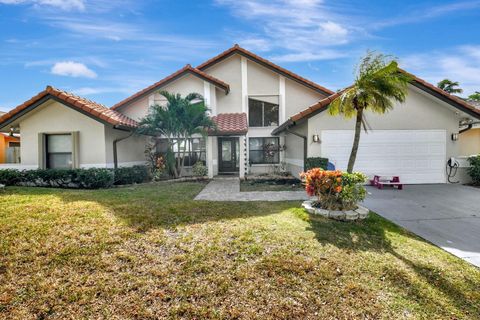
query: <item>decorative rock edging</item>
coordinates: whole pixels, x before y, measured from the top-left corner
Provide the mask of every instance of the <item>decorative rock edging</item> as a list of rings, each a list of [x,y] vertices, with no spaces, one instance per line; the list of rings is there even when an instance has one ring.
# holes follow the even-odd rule
[[[349,221],[362,220],[368,217],[369,209],[365,208],[366,207],[359,206],[354,210],[339,211],[333,210],[329,210],[318,208],[313,207],[314,201],[310,200],[302,202],[302,206],[308,213],[320,215],[324,217],[342,221]]]

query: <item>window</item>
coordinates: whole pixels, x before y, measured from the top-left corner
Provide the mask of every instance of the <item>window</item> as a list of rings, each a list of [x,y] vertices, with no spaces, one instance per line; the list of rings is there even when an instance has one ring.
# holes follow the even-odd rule
[[[72,168],[72,149],[72,134],[50,134],[46,136],[46,167],[54,169],[61,168]]]
[[[185,152],[185,157],[184,166],[193,166],[196,162],[201,161],[206,165],[206,144],[204,138],[189,138],[187,139],[183,139],[179,145],[178,140],[180,139],[171,139],[175,142],[172,149],[174,155],[176,159],[183,157],[183,153]],[[158,145],[157,152],[162,153],[166,153],[168,149],[168,139],[161,139]]]
[[[20,142],[9,142],[9,147],[20,147]]]
[[[271,102],[264,101],[257,99],[249,98],[249,126],[254,127],[259,127],[278,126],[279,122],[279,105]]]
[[[267,138],[249,138],[249,162],[252,164],[272,164],[279,163],[279,137],[269,137]]]

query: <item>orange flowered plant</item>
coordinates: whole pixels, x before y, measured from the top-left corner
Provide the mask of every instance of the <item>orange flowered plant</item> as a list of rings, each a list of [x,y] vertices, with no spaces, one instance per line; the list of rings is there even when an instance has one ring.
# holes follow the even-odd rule
[[[339,210],[350,209],[356,206],[357,202],[362,201],[365,197],[366,192],[362,184],[366,181],[366,176],[360,173],[353,173],[351,174],[337,170],[332,171],[319,168],[314,168],[300,174],[305,186],[305,190],[309,196],[316,196],[318,200],[317,204],[318,206],[326,209]]]

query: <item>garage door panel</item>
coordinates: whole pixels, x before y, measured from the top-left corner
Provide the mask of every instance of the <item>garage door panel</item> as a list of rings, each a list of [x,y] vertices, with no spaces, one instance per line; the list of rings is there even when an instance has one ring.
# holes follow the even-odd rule
[[[375,130],[361,136],[360,143],[354,170],[361,171],[370,176],[377,174],[384,175],[400,175],[403,182],[408,183],[445,183],[446,135],[445,130]],[[328,157],[333,164],[339,169],[346,170],[353,140],[354,130],[327,130],[322,132],[322,156]]]

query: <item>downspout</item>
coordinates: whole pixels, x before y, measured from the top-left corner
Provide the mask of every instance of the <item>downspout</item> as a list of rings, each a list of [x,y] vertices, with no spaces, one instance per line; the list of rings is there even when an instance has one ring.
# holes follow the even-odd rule
[[[303,169],[305,172],[306,166],[307,154],[307,150],[308,144],[307,137],[296,132],[292,131],[288,128],[286,128],[285,131],[303,139],[304,148],[303,165]]]
[[[468,124],[467,128],[460,130],[459,129],[459,134],[461,134],[471,129],[472,129],[473,125],[474,124]]]
[[[118,167],[118,162],[117,147],[117,143],[123,140],[127,139],[133,135],[134,133],[134,131],[132,131],[129,135],[121,138],[115,139],[113,142],[113,155],[114,165],[114,169],[117,169]]]

